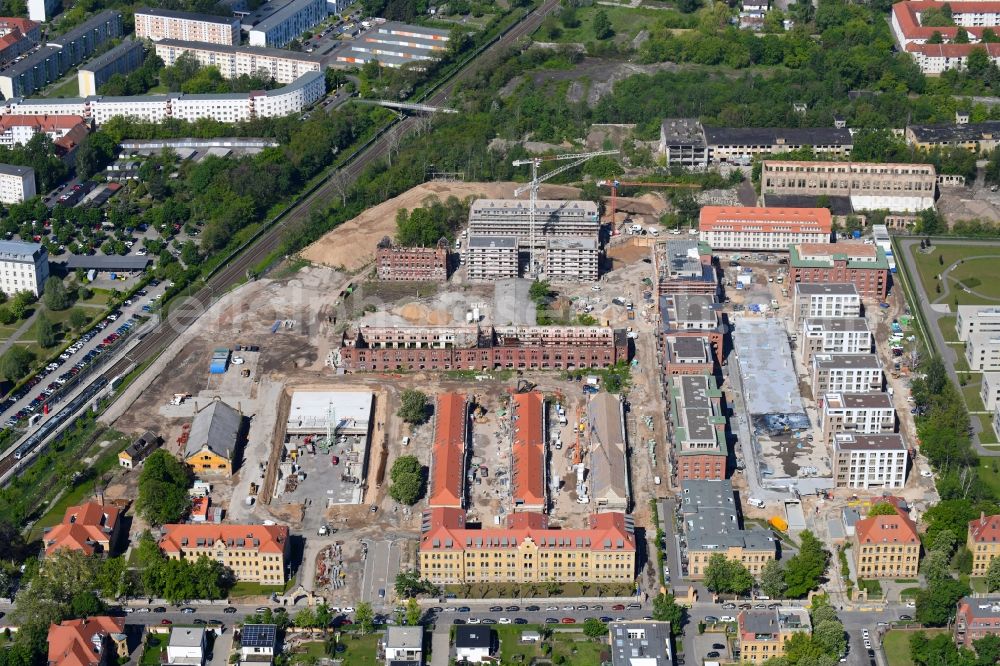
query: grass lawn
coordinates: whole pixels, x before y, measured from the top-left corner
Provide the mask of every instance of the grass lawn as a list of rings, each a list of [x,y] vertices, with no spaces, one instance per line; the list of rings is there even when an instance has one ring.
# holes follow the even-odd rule
[[[968,583],[974,593],[988,594],[988,590],[985,577],[969,577]]]
[[[584,43],[596,41],[593,25],[594,17],[599,9],[606,12],[614,31],[614,36],[605,41],[624,41],[633,39],[641,30],[647,29],[653,24],[666,17],[668,13],[664,11],[646,8],[636,8],[601,6],[579,7],[577,14],[580,24],[577,28],[566,28],[558,18],[556,13],[556,23],[561,30],[561,34],[554,38],[544,29],[538,30],[534,36],[536,40],[544,42],[573,43]]]
[[[79,89],[77,71],[74,69],[71,74],[66,77],[64,81],[58,82],[48,89],[43,97],[52,98],[79,97]]]
[[[917,631],[895,629],[886,633],[882,641],[884,650],[889,666],[915,666],[910,656],[910,648],[909,644],[910,638]],[[941,629],[926,629],[922,630],[928,638],[949,631],[942,627]]]
[[[301,651],[297,650],[291,654],[291,660],[293,664],[301,661],[308,657],[313,657],[317,659],[323,659],[327,657],[325,650],[325,645],[323,641],[306,642],[300,646],[305,649]]]
[[[602,653],[609,653],[608,645],[590,640],[580,631],[563,631],[555,629],[551,640],[552,646],[552,658],[555,664],[559,662],[558,656],[562,655],[568,664],[600,664]],[[540,630],[540,625],[496,625],[492,627],[498,634],[501,644],[501,663],[508,664],[522,663],[527,664],[536,658],[541,659],[544,655],[541,644],[522,644],[518,641],[523,630]]]
[[[992,425],[992,417],[988,414],[979,414],[972,417],[980,419],[979,420],[982,430],[979,434],[979,440],[982,445],[999,443]]]
[[[149,636],[145,651],[140,662],[141,666],[159,666],[161,654],[165,651],[169,636],[168,634],[158,635],[160,634],[153,634]]]
[[[980,460],[978,472],[978,476],[981,481],[990,488],[992,492],[995,496],[1000,495],[1000,465],[998,462],[998,467],[994,467],[995,458],[984,458]]]
[[[288,590],[293,583],[293,578],[283,586],[263,585],[258,583],[246,582],[238,582],[234,585],[229,594],[230,597],[261,596],[266,596],[275,593],[282,594]]]
[[[939,328],[946,342],[952,342],[956,343],[960,342],[957,334],[956,327],[957,315],[946,315],[941,317],[937,320]]]
[[[1000,301],[1000,264],[993,257],[967,261],[950,272],[948,285],[942,285],[943,302],[954,304],[956,297],[959,304],[994,304]],[[934,299],[938,296],[935,289],[937,282],[935,276],[954,262],[967,256],[979,256],[993,254],[1000,259],[1000,249],[971,245],[948,245],[937,248],[929,253],[922,253],[917,245],[911,247],[913,259],[919,276],[930,298]],[[983,294],[986,298],[964,291],[955,280]]]
[[[347,650],[337,656],[342,660],[342,666],[369,666],[376,663],[377,643],[382,634],[376,633],[358,637],[350,633],[341,634],[341,644],[345,645]]]
[[[965,385],[960,387],[960,389],[966,403],[967,408],[971,411],[985,411],[981,396],[980,397],[982,377],[973,375]]]

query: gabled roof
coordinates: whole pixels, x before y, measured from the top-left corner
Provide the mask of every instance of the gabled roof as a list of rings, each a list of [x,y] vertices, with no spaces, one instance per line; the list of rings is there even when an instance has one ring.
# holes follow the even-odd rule
[[[464,468],[466,449],[467,399],[462,393],[445,393],[438,396],[437,400],[430,483],[429,506],[434,507],[462,507],[464,492]]]
[[[512,454],[513,460],[512,483],[512,497],[515,503],[530,506],[544,506],[546,501],[545,490],[545,458],[543,424],[542,425],[544,401],[540,393],[532,392],[513,395],[512,404],[512,427],[513,435]]]
[[[124,619],[105,616],[97,616],[88,618],[64,621],[58,625],[54,624],[50,625],[48,633],[48,666],[95,666],[101,662],[101,656],[95,649],[94,637],[124,633]]]
[[[598,500],[618,501],[624,503],[628,501],[627,473],[625,451],[626,446],[623,426],[621,402],[617,397],[608,393],[599,393],[591,398],[587,408],[588,423],[590,431],[591,469],[592,495]]]
[[[98,545],[105,551],[110,545],[110,537],[118,521],[119,511],[116,507],[92,501],[68,508],[61,523],[49,530],[44,536],[45,552],[51,554],[62,547],[80,551],[90,556],[98,550]]]
[[[976,543],[986,544],[991,543],[996,544],[1000,543],[1000,514],[988,516],[982,515],[981,517],[969,522],[968,527],[969,537]]]
[[[210,406],[196,414],[191,426],[189,438],[185,450],[185,459],[192,457],[205,448],[225,459],[229,460],[233,459],[239,435],[242,425],[242,417],[239,412],[224,402],[214,401]]]
[[[206,548],[217,542],[222,542],[227,548],[253,550],[262,553],[284,553],[288,547],[289,527],[280,525],[214,524],[169,524],[163,526],[164,534],[159,543],[160,549],[166,553],[178,553],[196,548]]]

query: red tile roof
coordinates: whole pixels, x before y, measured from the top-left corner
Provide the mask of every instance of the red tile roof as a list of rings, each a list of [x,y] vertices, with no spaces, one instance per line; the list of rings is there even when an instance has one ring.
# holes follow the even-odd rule
[[[972,50],[976,48],[985,49],[988,55],[992,58],[1000,57],[1000,44],[994,43],[961,44],[955,43],[930,44],[926,43],[921,44],[911,43],[906,45],[906,51],[912,53],[920,53],[926,57],[955,58],[963,58],[968,56]]]
[[[217,542],[222,541],[227,548],[252,550],[264,553],[285,553],[288,545],[289,527],[280,525],[256,525],[236,524],[232,525],[210,524],[169,524],[163,526],[164,534],[159,543],[160,549],[166,553],[178,553],[198,547],[208,547]]]
[[[54,115],[29,115],[11,114],[0,116],[0,131],[5,131],[15,126],[23,126],[34,127],[37,132],[53,132],[59,130],[70,130],[79,125],[86,127],[82,116],[66,114]]]
[[[512,497],[515,505],[544,508],[545,502],[545,458],[543,424],[544,401],[541,394],[537,392],[514,394],[512,409],[513,444],[512,448],[513,466],[512,480],[513,488]]]
[[[429,507],[461,507],[463,498],[466,450],[467,402],[466,396],[459,393],[444,393],[437,397],[434,439],[432,450],[432,458],[429,499]]]
[[[705,206],[700,210],[699,231],[729,230],[738,231],[750,230],[743,227],[752,227],[757,230],[766,232],[770,231],[813,232],[830,234],[832,224],[831,212],[825,208],[742,207]],[[780,227],[780,229],[771,229],[771,227]]]
[[[55,526],[44,535],[45,553],[51,554],[62,547],[80,551],[90,556],[100,548],[106,552],[110,546],[110,538],[119,518],[119,510],[113,506],[92,501],[68,508],[61,523]]]
[[[17,30],[26,35],[30,32],[39,28],[41,23],[20,17],[0,17],[0,32],[7,32]]]
[[[101,655],[95,651],[93,637],[97,635],[118,634],[124,633],[124,619],[105,616],[97,616],[89,618],[70,620],[50,625],[48,633],[48,666],[95,666],[101,662]]]
[[[916,1],[914,2],[898,2],[892,6],[892,12],[895,20],[900,27],[902,33],[907,40],[929,40],[935,31],[939,32],[945,39],[953,39],[959,27],[925,27],[920,24],[919,15],[931,8],[941,9],[947,3],[927,1]],[[1000,2],[950,2],[953,16],[965,13],[993,13],[1000,12]],[[984,27],[966,27],[965,29],[969,34],[980,38]]]
[[[996,543],[1000,542],[1000,514],[988,516],[984,515],[974,520],[969,522],[968,529],[970,538],[976,543]]]
[[[856,535],[860,544],[888,543],[905,544],[919,544],[916,527],[912,520],[896,507],[896,515],[888,515],[870,516],[855,523]]]
[[[465,527],[465,514],[463,510],[451,508],[435,508],[424,512],[420,551],[460,551],[508,547],[512,549],[529,540],[539,548],[600,552],[611,551],[632,552],[636,550],[635,537],[630,518],[622,513],[611,512],[591,515],[588,529],[567,529],[549,528],[546,516],[537,513],[525,512],[510,514],[506,528],[469,529]]]

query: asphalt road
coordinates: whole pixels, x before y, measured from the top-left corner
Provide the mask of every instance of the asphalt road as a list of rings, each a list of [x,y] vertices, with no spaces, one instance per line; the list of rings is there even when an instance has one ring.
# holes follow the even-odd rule
[[[209,278],[203,288],[188,298],[172,307],[164,322],[141,341],[128,355],[109,367],[101,376],[107,381],[124,374],[160,353],[210,307],[212,303],[245,278],[247,271],[263,260],[279,247],[288,228],[295,223],[306,221],[317,204],[324,204],[336,199],[341,185],[337,180],[344,177],[348,185],[352,185],[367,168],[386,156],[391,148],[398,145],[398,139],[418,129],[418,120],[410,116],[396,123],[357,155],[350,163],[331,176],[276,223],[253,244]],[[546,16],[559,7],[558,0],[545,0],[542,6],[529,14],[421,102],[433,106],[446,106],[457,84],[484,66],[484,57],[499,53],[515,44],[520,38],[530,34],[539,27]],[[10,469],[15,463],[12,453],[0,460],[0,472]]]

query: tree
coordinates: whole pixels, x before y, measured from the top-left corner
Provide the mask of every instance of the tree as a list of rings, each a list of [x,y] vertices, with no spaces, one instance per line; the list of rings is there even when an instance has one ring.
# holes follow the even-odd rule
[[[1000,635],[993,633],[972,642],[977,656],[977,666],[985,666],[1000,663]]]
[[[406,624],[409,626],[418,626],[423,613],[419,604],[415,597],[411,597],[407,600],[406,607]]]
[[[604,9],[599,9],[595,14],[592,25],[595,37],[599,40],[607,40],[615,34],[607,13]]]
[[[294,625],[299,628],[306,628],[311,629],[316,627],[316,616],[312,608],[303,608],[294,616]]]
[[[136,503],[137,511],[149,522],[154,525],[176,522],[186,514],[190,507],[190,500],[187,493],[194,476],[188,466],[178,460],[165,450],[159,449],[150,454],[144,463],[138,482],[138,497]]]
[[[705,575],[704,579],[706,587],[713,592],[720,593],[726,592],[740,594],[749,591],[753,585],[754,580],[752,575],[741,562],[728,560],[724,555],[718,553],[711,556],[705,570]]]
[[[787,561],[785,568],[785,580],[787,587],[787,596],[794,598],[803,597],[812,590],[817,588],[826,569],[830,555],[823,545],[809,530],[802,532],[799,552]]]
[[[368,602],[360,602],[357,606],[355,612],[355,622],[359,627],[362,634],[365,635],[371,632],[374,628],[374,614],[372,604]]]
[[[70,298],[61,279],[51,275],[44,283],[43,301],[47,308],[53,311],[60,311],[66,309],[70,304]]]
[[[15,322],[17,318],[10,306],[6,304],[2,304],[0,307],[0,324],[9,325]]]
[[[0,359],[0,373],[6,378],[11,381],[18,381],[28,374],[30,370],[31,364],[35,358],[33,353],[22,347],[15,345],[8,350]]]
[[[89,178],[102,171],[115,158],[117,146],[112,136],[103,132],[94,132],[84,137],[77,150],[75,164],[78,174],[85,178]]]
[[[991,61],[985,49],[977,46],[970,50],[967,60],[966,67],[970,75],[981,76],[985,74],[991,67]]]
[[[784,568],[779,560],[771,560],[762,569],[760,575],[760,586],[765,595],[773,599],[779,599],[783,598],[787,589]]]
[[[896,507],[892,504],[888,502],[878,502],[872,506],[868,513],[868,517],[879,516],[890,516],[898,514]]]
[[[844,654],[847,646],[846,635],[843,624],[836,620],[824,620],[813,626],[813,640],[823,646],[824,649],[827,654],[838,655]]]
[[[985,577],[985,582],[988,592],[992,592],[1000,590],[1000,557],[993,557],[990,561]]]
[[[69,322],[72,328],[76,330],[82,329],[89,321],[89,317],[83,309],[79,308],[73,308],[69,314]]]
[[[939,30],[933,30],[931,37],[927,41],[928,44],[940,44],[944,43],[943,35]]]
[[[678,635],[682,632],[687,616],[687,610],[677,602],[673,594],[667,593],[656,596],[653,600],[653,617],[658,621],[663,621],[670,622],[671,626],[671,631],[674,635]]]
[[[928,581],[927,586],[919,591],[916,596],[916,606],[915,617],[918,622],[930,627],[945,626],[955,614],[955,605],[962,596],[969,594],[970,590],[968,586],[950,577]]]
[[[608,636],[608,626],[603,622],[596,618],[587,618],[583,625],[583,631],[586,636],[593,639],[599,639]]]
[[[435,596],[439,593],[439,588],[425,579],[421,579],[415,571],[400,571],[396,576],[394,588],[398,597],[415,597],[420,594],[424,594]]]
[[[417,424],[423,423],[428,419],[429,405],[427,397],[422,391],[408,389],[403,391],[401,398],[401,404],[397,414],[401,418],[408,423]]]
[[[958,28],[953,43],[960,44],[968,44],[970,40],[968,33],[964,28]]]
[[[53,324],[49,318],[43,312],[38,315],[36,321],[36,339],[40,347],[47,349],[55,345],[58,338]]]
[[[82,590],[75,593],[70,601],[70,608],[69,612],[72,617],[80,618],[99,615],[105,611],[106,607],[104,603],[90,590]]]

